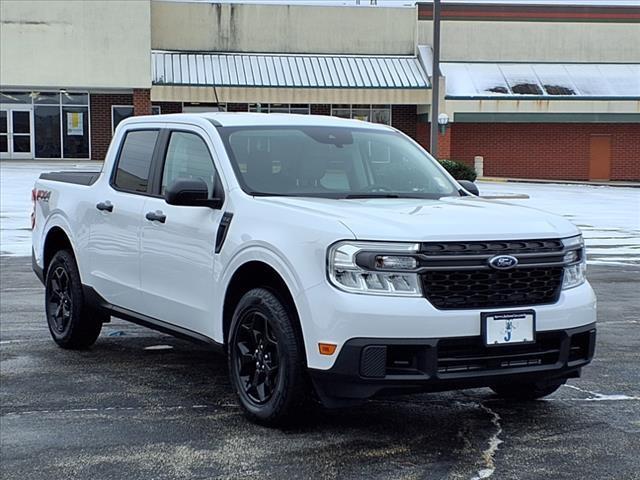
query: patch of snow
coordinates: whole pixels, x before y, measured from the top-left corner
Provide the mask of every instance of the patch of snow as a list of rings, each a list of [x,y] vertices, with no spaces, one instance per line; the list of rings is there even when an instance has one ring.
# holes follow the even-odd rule
[[[573,222],[582,230],[586,245],[588,262],[592,264],[625,265],[640,265],[640,189],[619,187],[565,184],[504,183],[479,181],[478,185],[481,195],[528,195],[529,199],[514,199],[507,202],[517,205],[535,208],[562,216]]]
[[[0,255],[19,256],[31,256],[31,234],[30,215],[32,207],[31,198],[31,192],[36,180],[42,172],[65,170],[100,170],[102,164],[98,162],[34,162],[0,162]]]
[[[632,400],[640,400],[640,396],[630,396],[622,394],[603,394],[584,389],[568,384],[564,384],[563,386],[586,394],[591,396],[586,399],[580,399],[586,401],[609,401]]]
[[[152,345],[154,346],[149,346],[144,348],[144,350],[154,351],[167,350],[172,350],[173,348],[173,346],[167,345]]]
[[[495,472],[496,467],[495,466],[494,457],[499,447],[503,442],[499,437],[502,432],[501,421],[499,414],[482,403],[478,403],[477,405],[491,416],[491,423],[495,426],[495,431],[489,439],[489,446],[482,454],[482,456],[485,468],[479,470],[472,480],[481,480],[491,477]]]

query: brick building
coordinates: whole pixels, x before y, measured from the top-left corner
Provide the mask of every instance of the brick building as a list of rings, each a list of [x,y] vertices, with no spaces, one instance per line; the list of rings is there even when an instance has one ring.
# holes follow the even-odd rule
[[[4,0],[0,6],[0,159],[104,159],[114,128],[126,116],[211,110],[277,112],[342,116],[390,124],[429,148],[429,115],[433,74],[431,70],[431,3],[427,1],[412,7],[287,5],[201,1],[141,0],[84,1],[87,8],[77,8],[78,2]],[[441,108],[450,122],[439,138],[439,156],[469,163],[482,156],[484,175],[530,178],[640,180],[640,7],[612,1],[541,5],[536,1],[514,5],[483,2],[444,2],[442,7]]]

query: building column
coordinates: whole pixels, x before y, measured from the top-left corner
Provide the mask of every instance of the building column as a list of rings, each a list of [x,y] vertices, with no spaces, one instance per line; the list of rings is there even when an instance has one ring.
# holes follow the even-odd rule
[[[133,89],[133,98],[134,114],[135,116],[142,115],[151,115],[151,104],[150,89]]]

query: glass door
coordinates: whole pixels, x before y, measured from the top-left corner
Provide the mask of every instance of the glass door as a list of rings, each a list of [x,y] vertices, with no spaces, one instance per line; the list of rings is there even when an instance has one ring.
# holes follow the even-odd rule
[[[33,124],[32,107],[18,106],[2,106],[0,109],[0,158],[17,159],[30,159],[34,158],[33,149]]]

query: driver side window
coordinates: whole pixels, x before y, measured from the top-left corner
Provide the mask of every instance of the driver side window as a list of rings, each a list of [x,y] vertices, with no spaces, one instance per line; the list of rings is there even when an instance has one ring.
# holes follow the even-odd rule
[[[213,162],[207,146],[203,139],[196,134],[187,132],[175,131],[171,133],[166,153],[162,178],[161,193],[164,195],[166,188],[174,181],[178,178],[202,179],[207,185],[210,199],[212,198],[215,179],[215,171]]]

